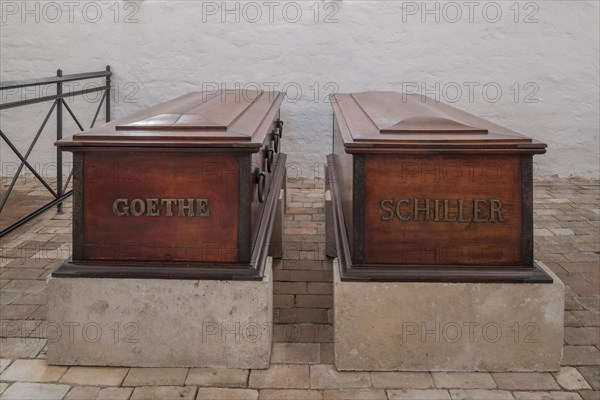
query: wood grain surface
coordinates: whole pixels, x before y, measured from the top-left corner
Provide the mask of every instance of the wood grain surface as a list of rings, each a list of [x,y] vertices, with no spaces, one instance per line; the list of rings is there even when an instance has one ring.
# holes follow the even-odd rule
[[[519,156],[458,156],[444,155],[426,156],[366,155],[365,160],[365,187],[364,264],[467,265],[480,266],[509,265],[519,265],[521,248],[521,184],[520,161]],[[422,209],[426,203],[429,198],[429,219],[424,211],[414,212],[415,201]],[[490,207],[492,200],[501,202],[501,211],[493,213]],[[395,206],[399,200],[404,200],[399,209],[402,219],[398,217]],[[459,199],[462,203],[462,218],[463,222],[459,221]],[[479,210],[474,222],[474,203]],[[444,204],[448,204],[448,211],[444,219]],[[434,211],[436,198],[438,207],[437,218]],[[388,210],[393,203],[393,217]],[[385,208],[380,204],[386,199]]]
[[[149,260],[204,262],[235,262],[238,258],[238,221],[239,205],[238,184],[239,176],[237,159],[232,154],[154,153],[96,153],[90,152],[85,154],[84,171],[84,260],[124,261]],[[208,199],[210,216],[180,216],[175,205],[173,209],[173,216],[166,216],[166,209],[161,209],[161,216],[115,216],[112,207],[116,199],[150,199]]]

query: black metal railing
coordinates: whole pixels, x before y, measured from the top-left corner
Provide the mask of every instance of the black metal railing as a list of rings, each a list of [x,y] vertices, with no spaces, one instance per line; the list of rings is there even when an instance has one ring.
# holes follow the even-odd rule
[[[44,102],[53,101],[51,106],[30,144],[26,152],[22,154],[4,132],[0,128],[0,137],[5,142],[21,162],[15,173],[8,188],[0,200],[0,213],[4,209],[22,171],[25,167],[34,175],[53,197],[54,199],[0,231],[0,238],[6,235],[52,207],[57,206],[58,212],[62,214],[62,202],[72,194],[72,190],[66,191],[72,178],[72,170],[63,186],[63,165],[62,152],[57,149],[56,178],[56,189],[34,169],[28,159],[52,114],[56,109],[56,141],[63,138],[63,107],[67,111],[80,130],[84,132],[84,128],[72,110],[64,99],[89,93],[102,91],[104,92],[89,128],[94,126],[103,104],[105,104],[106,122],[110,121],[110,108],[111,74],[110,65],[103,71],[66,75],[59,69],[55,77],[51,77],[18,81],[0,82],[0,91],[19,89],[35,86],[44,86],[56,84],[56,94],[9,102],[0,104],[0,111]],[[63,84],[67,82],[88,80],[97,78],[105,78],[105,85],[76,91],[63,91]]]

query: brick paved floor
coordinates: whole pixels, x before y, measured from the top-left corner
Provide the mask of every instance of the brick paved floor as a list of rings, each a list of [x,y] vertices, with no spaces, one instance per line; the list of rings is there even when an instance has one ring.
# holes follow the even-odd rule
[[[14,190],[10,195],[0,218],[0,230],[3,230],[24,216],[34,211],[55,199],[51,193],[34,177],[29,174],[24,178],[20,178]],[[0,199],[3,198],[11,183],[12,179],[5,177],[0,177]],[[51,187],[55,188],[55,179],[47,179]],[[71,189],[70,185],[67,190]]]
[[[172,368],[166,369],[66,367],[48,366],[45,361],[45,340],[40,329],[46,315],[45,280],[54,268],[70,254],[70,201],[65,204],[65,214],[57,215],[53,209],[3,240],[0,261],[0,359],[0,397],[8,399],[211,399],[475,399],[600,399],[600,350],[599,185],[564,182],[535,185],[536,256],[554,270],[566,285],[564,366],[559,373],[402,373],[360,372],[338,373],[333,366],[333,351],[331,262],[324,259],[324,216],[323,181],[297,181],[288,183],[288,200],[285,221],[285,259],[275,263],[274,303],[276,320],[271,369],[263,371]]]

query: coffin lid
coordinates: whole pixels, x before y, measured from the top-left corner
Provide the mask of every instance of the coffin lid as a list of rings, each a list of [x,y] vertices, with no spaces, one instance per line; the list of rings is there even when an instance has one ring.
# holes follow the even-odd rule
[[[337,121],[340,127],[346,148],[356,150],[380,147],[393,148],[445,148],[454,149],[463,147],[470,148],[476,147],[483,148],[487,147],[525,149],[530,149],[537,153],[545,151],[546,145],[513,131],[425,96],[392,92],[365,92],[348,94],[335,94],[330,96]]]
[[[171,144],[183,144],[196,147],[211,146],[249,146],[263,142],[272,121],[277,113],[283,97],[281,92],[267,92],[260,90],[223,90],[216,92],[193,92],[90,130],[74,135],[70,138],[57,142],[58,146],[73,146],[78,144],[86,146],[152,144],[164,146]]]

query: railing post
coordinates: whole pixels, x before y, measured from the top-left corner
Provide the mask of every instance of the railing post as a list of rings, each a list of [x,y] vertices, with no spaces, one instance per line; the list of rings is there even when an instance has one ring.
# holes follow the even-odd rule
[[[62,152],[57,149],[56,168],[56,191],[53,187],[51,180],[48,180],[39,172],[27,161],[40,137],[56,109],[56,140],[62,139],[64,131],[63,110],[67,110],[77,125],[83,130],[82,126],[63,98],[72,97],[94,92],[101,92],[108,88],[106,95],[108,104],[98,104],[92,125],[96,120],[103,105],[107,107],[105,111],[107,122],[111,119],[110,95],[111,89],[111,76],[110,66],[106,66],[105,71],[96,71],[88,73],[64,75],[62,70],[58,69],[55,76],[21,81],[6,81],[0,82],[0,92],[4,93],[5,90],[56,84],[56,94],[36,96],[35,98],[4,102],[0,100],[0,110],[4,110],[39,103],[53,102],[35,136],[24,154],[19,151],[0,128],[0,146],[5,142],[15,155],[21,162],[11,182],[0,198],[0,212],[4,209],[24,167],[27,168],[51,194],[54,198],[53,200],[21,218],[4,229],[0,229],[0,238],[2,238],[53,207],[57,205],[57,213],[62,214],[63,210],[61,206],[63,201],[73,194],[73,190],[67,190],[72,178],[72,171],[65,182],[63,174],[64,169]],[[63,77],[68,81],[78,81],[92,79],[101,79],[103,75],[106,79],[106,86],[86,89],[77,91],[71,90],[63,85]]]
[[[57,194],[58,198],[62,197],[63,193],[62,182],[62,151],[57,147],[57,163],[56,174]],[[62,139],[63,133],[63,129],[62,98],[60,97],[56,100],[57,122],[57,140]],[[62,82],[57,82],[57,95],[63,95],[63,89]],[[62,214],[63,212],[62,202],[57,204],[57,210],[58,214]],[[62,77],[63,73],[61,69],[57,69],[57,77]]]
[[[111,98],[110,100],[111,92],[111,75],[107,75],[106,78],[106,87],[107,85],[106,94],[106,101],[105,106],[106,110],[106,115],[105,122],[109,122],[111,118]],[[111,71],[110,67],[108,64],[106,67],[106,71],[110,73]]]

